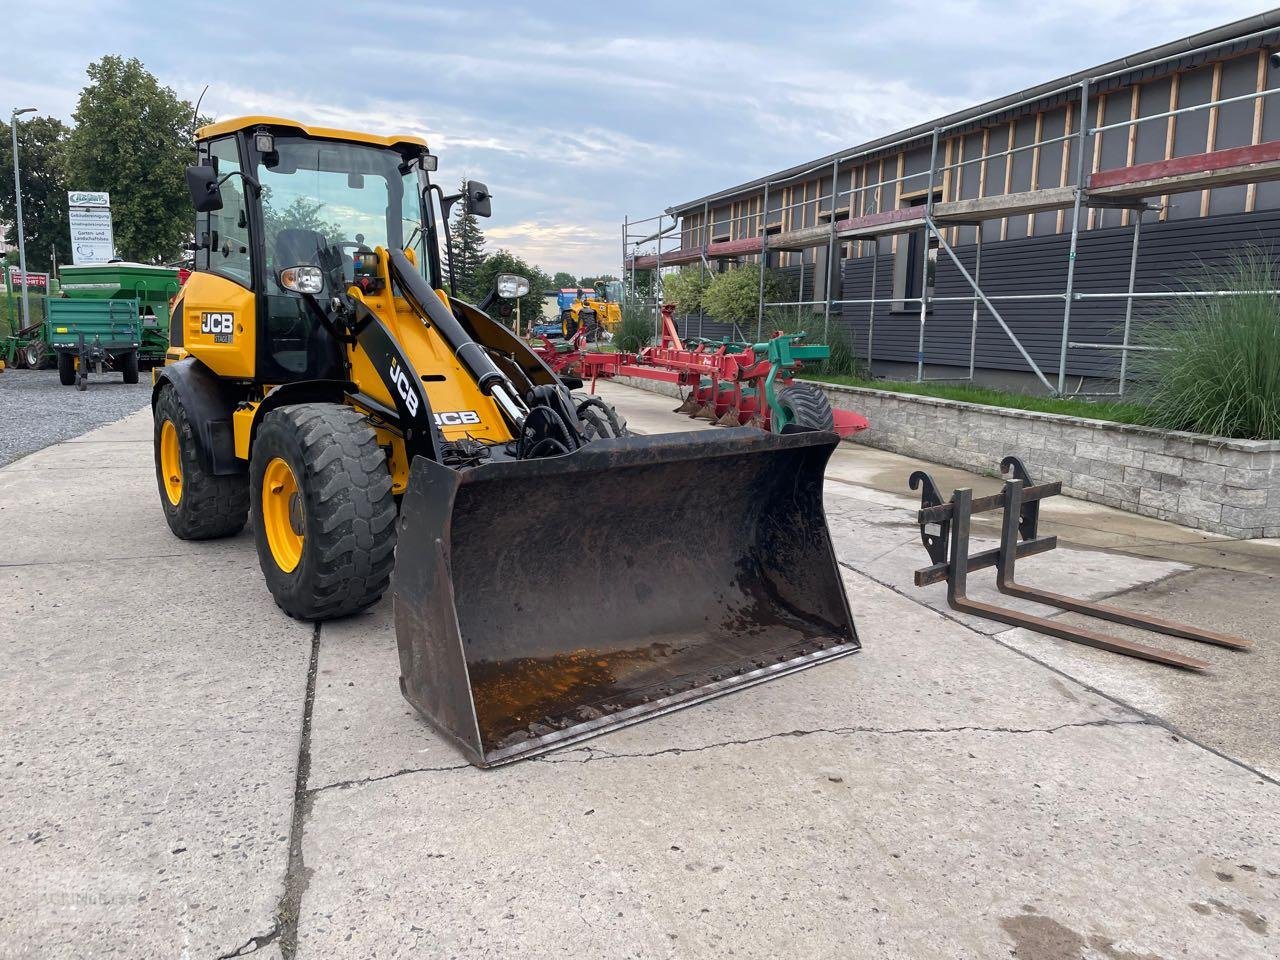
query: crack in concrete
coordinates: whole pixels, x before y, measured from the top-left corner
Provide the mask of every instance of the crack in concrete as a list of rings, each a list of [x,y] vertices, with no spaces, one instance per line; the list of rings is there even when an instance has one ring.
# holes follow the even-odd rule
[[[1006,630],[996,634],[985,634],[972,628],[969,624],[948,610],[931,607],[900,588],[844,561],[837,561],[839,565],[887,589],[910,602],[950,621],[978,637],[987,639],[1011,652],[1032,662],[1060,677],[1070,680],[1084,690],[1127,710],[1154,726],[1160,727],[1172,735],[1237,767],[1273,786],[1280,786],[1280,780],[1239,759],[1207,744],[1189,735],[1176,725],[1155,714],[1140,708],[1117,696],[1103,690],[1006,641],[1000,639],[1000,635],[1012,631]],[[1179,571],[1167,576],[1174,576],[1188,571]]]
[[[281,926],[279,920],[265,933],[248,939],[244,944],[232,951],[218,955],[214,960],[229,960],[233,958],[247,956],[276,941],[281,935]]]
[[[323,792],[336,789],[346,789],[356,786],[361,786],[391,779],[410,774],[443,772],[468,769],[471,765],[465,761],[457,764],[432,767],[415,767],[405,768],[389,773],[363,778],[358,778],[338,781],[309,789],[307,794],[313,798]]]
[[[1048,727],[1027,728],[971,725],[893,728],[856,726],[783,731],[758,737],[728,740],[688,747],[671,747],[649,752],[620,753],[591,746],[584,746],[531,759],[546,763],[586,763],[594,760],[643,758],[701,752],[731,746],[753,745],[783,738],[796,738],[823,734],[837,736],[860,735],[921,735],[978,732],[1013,734],[1041,734],[1050,735],[1064,729],[1135,725],[1148,725],[1149,721],[1144,719],[1120,720],[1102,718],[1097,720],[1070,722]],[[566,754],[585,753],[584,757],[571,759]]]
[[[295,960],[297,954],[298,928],[301,901],[309,881],[310,872],[305,865],[303,853],[303,835],[306,821],[311,811],[311,797],[307,788],[311,759],[311,730],[321,638],[321,624],[317,622],[314,626],[305,693],[303,714],[297,762],[294,799],[290,830],[288,857],[283,890],[277,906],[277,927],[281,953],[284,960]]]

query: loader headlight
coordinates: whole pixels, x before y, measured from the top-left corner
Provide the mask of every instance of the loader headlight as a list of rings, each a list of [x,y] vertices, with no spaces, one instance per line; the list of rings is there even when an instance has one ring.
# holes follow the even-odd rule
[[[518,299],[528,294],[530,290],[529,280],[521,276],[512,274],[499,274],[496,281],[497,294],[500,298],[509,299]]]
[[[322,270],[317,266],[301,265],[282,269],[278,278],[281,287],[291,291],[306,294],[317,294],[321,292],[324,286]]]

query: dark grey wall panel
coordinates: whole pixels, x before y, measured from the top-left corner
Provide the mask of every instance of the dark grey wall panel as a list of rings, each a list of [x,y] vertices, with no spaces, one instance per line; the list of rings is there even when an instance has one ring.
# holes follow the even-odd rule
[[[1238,214],[1187,222],[1144,223],[1136,287],[1137,291],[1168,291],[1195,285],[1206,265],[1225,262],[1248,246],[1260,247],[1280,260],[1280,219],[1273,214]],[[1065,234],[983,244],[982,285],[985,294],[1061,293],[1065,284],[1068,238]],[[1126,289],[1132,238],[1132,228],[1115,228],[1081,233],[1075,284],[1078,292],[1114,292]],[[1061,331],[1062,302],[996,302],[1003,316],[1044,372],[1056,374]],[[968,365],[971,309],[968,303],[938,303],[928,317],[925,356],[927,364]],[[891,313],[886,304],[875,308],[874,359],[915,362],[919,313]],[[1124,307],[1122,300],[1076,302],[1072,313],[1071,340],[1087,342],[1120,342]],[[979,307],[978,367],[1024,371],[1028,368],[1015,347],[984,308]],[[1070,350],[1067,373],[1082,376],[1106,376],[1118,366],[1118,351]],[[869,257],[843,263],[843,299],[870,298],[873,260]],[[968,296],[971,290],[944,253],[938,258],[936,296]],[[852,305],[842,308],[839,328],[848,332],[865,357],[869,307]],[[1135,301],[1134,326],[1156,322],[1164,308],[1160,303]],[[877,296],[891,295],[892,254],[879,257]],[[957,249],[968,270],[973,271],[974,246]]]

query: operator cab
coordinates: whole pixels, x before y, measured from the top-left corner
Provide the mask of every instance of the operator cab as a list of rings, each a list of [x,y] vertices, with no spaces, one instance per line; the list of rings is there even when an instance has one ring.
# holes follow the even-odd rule
[[[300,294],[281,285],[282,270],[299,266],[318,266],[329,280],[318,296],[334,298],[352,284],[369,293],[376,280],[375,247],[406,251],[431,287],[442,287],[432,206],[427,200],[428,172],[435,169],[435,159],[418,138],[367,138],[368,142],[353,142],[336,131],[306,130],[288,122],[262,118],[259,124],[241,121],[201,129],[197,164],[187,176],[196,198],[203,184],[208,202],[197,204],[195,267],[237,283],[255,296],[258,322],[254,380],[269,383],[334,378],[341,367],[339,347]]]

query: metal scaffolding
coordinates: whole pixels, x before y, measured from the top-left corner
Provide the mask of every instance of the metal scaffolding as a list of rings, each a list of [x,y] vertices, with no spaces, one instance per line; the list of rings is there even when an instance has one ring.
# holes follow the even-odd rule
[[[919,132],[819,162],[798,172],[762,181],[758,210],[753,194],[740,197],[752,209],[716,220],[707,200],[688,244],[664,248],[663,240],[681,236],[679,215],[672,210],[623,225],[623,265],[633,282],[637,268],[655,271],[655,301],[660,300],[661,270],[698,262],[705,275],[711,261],[758,257],[761,263],[756,335],[762,336],[766,310],[809,307],[822,314],[824,339],[828,339],[832,308],[868,306],[866,360],[872,362],[877,306],[889,304],[898,312],[919,307],[915,381],[925,382],[925,357],[931,305],[948,302],[971,303],[968,375],[938,379],[973,380],[977,363],[979,317],[985,311],[1013,345],[1029,370],[1049,392],[1066,396],[1069,349],[1120,351],[1116,390],[1101,395],[1124,396],[1131,352],[1158,348],[1132,343],[1134,301],[1233,295],[1240,291],[1190,290],[1143,292],[1135,290],[1144,213],[1161,209],[1148,201],[1154,197],[1280,179],[1280,140],[1260,141],[1255,128],[1254,144],[1151,162],[1089,172],[1085,157],[1098,158],[1097,138],[1103,133],[1206,110],[1215,111],[1227,104],[1262,100],[1280,93],[1280,87],[1224,97],[1217,88],[1207,102],[1110,123],[1090,124],[1090,97],[1110,81],[1198,55],[1210,55],[1249,40],[1280,36],[1275,26],[1178,52],[1170,56],[1094,76],[931,128],[929,169],[885,179],[883,175],[840,189],[840,173],[923,141]],[[1061,292],[989,295],[982,290],[983,222],[1061,210],[1058,232],[1069,231],[1065,284]],[[1072,183],[1020,192],[953,200],[944,196],[949,172],[1003,158],[1010,167],[1016,154],[1062,143],[1064,170],[1070,149],[1075,151]],[[1068,110],[1066,127],[1070,131],[1072,110],[1078,118],[1077,129],[1052,138],[1010,147],[978,156],[939,163],[939,146],[946,134],[1053,99]],[[1083,211],[1120,208],[1133,223],[1126,290],[1084,293],[1075,289]],[[1062,303],[1056,383],[1039,365],[1002,314],[999,303],[1036,300]],[[824,298],[804,299],[805,257],[801,257],[800,291],[796,300],[765,301],[765,274],[771,254],[826,247]],[[921,240],[919,296],[877,296],[881,237],[917,233]],[[1071,340],[1073,306],[1086,301],[1124,301],[1122,331],[1118,344]],[[836,297],[844,243],[871,241],[871,297],[850,299]],[[929,289],[930,243],[944,255],[971,291],[966,296],[933,296]],[[975,227],[973,268],[970,272],[944,233],[953,227]],[[924,183],[922,205],[893,208],[901,183]],[[769,209],[771,191],[804,181],[805,198]],[[813,206],[817,223],[785,231],[788,210]],[[816,198],[807,197],[807,188],[816,176]],[[821,193],[827,170],[830,174],[830,193]]]

